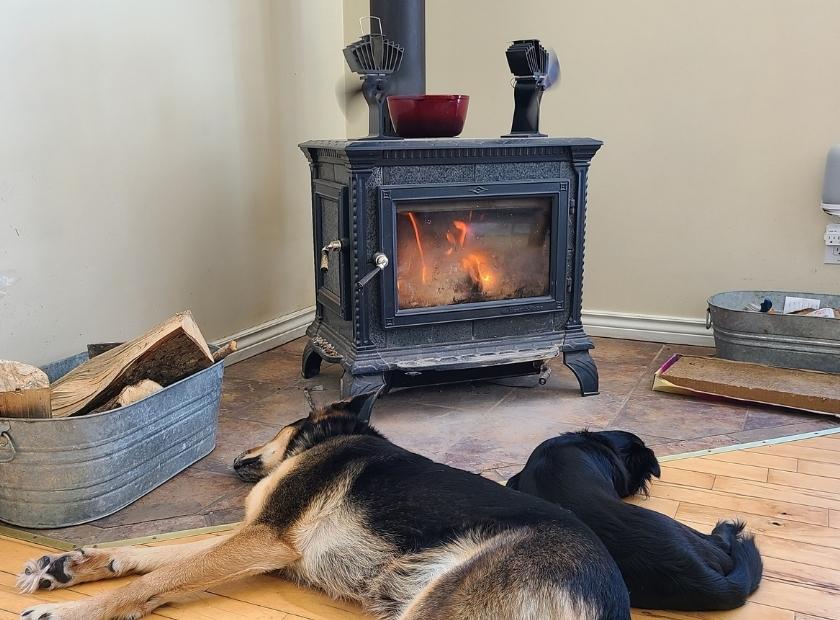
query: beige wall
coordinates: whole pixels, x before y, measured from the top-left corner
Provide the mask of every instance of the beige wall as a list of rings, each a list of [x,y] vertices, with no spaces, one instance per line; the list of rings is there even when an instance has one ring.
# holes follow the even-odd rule
[[[830,143],[840,142],[840,82],[836,58],[840,4],[834,0],[761,0],[686,2],[663,0],[587,1],[427,0],[427,81],[429,93],[464,93],[472,96],[465,136],[496,136],[509,131],[513,102],[504,52],[508,40],[535,36],[556,48],[564,71],[561,86],[543,98],[541,128],[554,136],[593,136],[606,141],[591,170],[584,307],[590,310],[701,318],[708,294],[733,288],[782,288],[840,293],[840,267],[822,265],[822,236],[828,219],[818,208],[825,154]],[[345,25],[355,24],[359,2],[345,2]],[[351,136],[366,130],[365,119],[355,116],[347,124]]]
[[[42,362],[79,351],[87,342],[127,338],[180,309],[191,308],[208,339],[218,338],[312,305],[309,172],[296,143],[309,138],[343,136],[345,127],[334,88],[343,75],[341,5],[334,0],[294,2],[219,0],[84,0],[6,0],[0,18],[0,277],[13,272],[19,280],[0,295],[0,357]]]

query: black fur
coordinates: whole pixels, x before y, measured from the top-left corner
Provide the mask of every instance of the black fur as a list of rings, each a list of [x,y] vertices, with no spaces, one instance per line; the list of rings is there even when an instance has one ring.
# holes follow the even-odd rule
[[[546,441],[535,449],[523,470],[508,481],[508,487],[551,501],[571,510],[598,535],[618,564],[628,588],[632,606],[643,608],[703,611],[733,609],[744,604],[748,595],[758,587],[763,569],[760,555],[752,537],[743,533],[744,523],[720,521],[710,535],[703,534],[662,514],[623,502],[620,498],[646,491],[650,477],[660,475],[659,465],[653,452],[634,434],[621,431],[583,432],[568,433]]]
[[[550,552],[552,561],[539,563],[553,568],[544,579],[557,582],[574,595],[603,611],[600,620],[630,620],[627,591],[617,567],[598,538],[569,511],[533,496],[514,492],[481,476],[440,464],[396,446],[349,413],[299,421],[298,434],[289,444],[288,453],[292,455],[308,450],[329,450],[329,458],[309,458],[289,473],[267,497],[258,521],[271,527],[294,522],[308,505],[311,497],[327,489],[352,466],[361,470],[348,491],[350,503],[364,508],[367,527],[385,538],[404,554],[434,548],[473,532],[494,533],[514,529],[528,529],[534,532],[529,541],[541,548],[529,549],[512,558],[509,570],[516,572],[516,561],[535,560]],[[328,440],[353,435],[352,440],[335,444]],[[568,561],[557,561],[567,555]]]

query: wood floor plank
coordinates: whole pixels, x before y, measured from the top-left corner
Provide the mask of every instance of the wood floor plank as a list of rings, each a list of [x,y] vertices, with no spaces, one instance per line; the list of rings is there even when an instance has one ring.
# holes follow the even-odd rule
[[[830,527],[840,529],[840,510],[830,510]]]
[[[683,612],[652,610],[643,610],[633,609],[630,617],[634,620],[755,620],[794,620],[795,615],[793,611],[772,607],[751,602],[749,602],[744,606],[735,610],[724,612]]]
[[[681,485],[706,489],[712,489],[716,475],[710,473],[687,470],[670,467],[664,464],[661,468],[661,481]]]
[[[738,518],[744,520],[750,530],[797,542],[826,546],[835,549],[840,549],[840,533],[837,529],[757,514],[737,511],[724,516],[731,518]],[[720,509],[705,505],[692,504],[687,502],[681,502],[677,515],[678,520],[696,521],[702,523],[713,524],[722,517]]]
[[[360,608],[350,603],[332,599],[320,592],[310,589],[300,587],[282,579],[267,575],[250,578],[245,582],[226,584],[211,588],[212,592],[231,598],[269,607],[275,605],[277,601],[284,601],[283,606],[284,611],[306,617],[324,616],[336,620],[359,620],[368,616],[362,616]]]
[[[796,458],[801,461],[803,460],[840,465],[840,451],[797,445],[802,442],[790,442],[781,444],[762,446],[748,449],[749,452]]]
[[[739,495],[787,502],[834,510],[840,509],[840,498],[837,494],[824,491],[805,489],[799,489],[784,485],[777,485],[769,482],[764,483],[718,476],[713,490]]]
[[[752,452],[748,452],[741,450],[725,452],[701,457],[705,459],[764,467],[773,470],[792,471],[796,471],[797,465],[797,459],[792,457],[778,456]]]
[[[769,579],[765,579],[751,598],[752,601],[774,607],[785,609],[792,609],[832,620],[840,620],[840,593],[814,589],[805,586]]]
[[[826,492],[840,498],[840,480],[833,478],[802,473],[782,471],[770,470],[768,477],[768,483],[787,486],[799,489],[807,489]]]
[[[764,576],[769,579],[805,586],[814,589],[821,590],[835,594],[840,594],[840,568],[826,568],[803,563],[799,561],[778,558],[771,555],[764,555]]]
[[[638,495],[627,499],[627,502],[641,507],[665,514],[673,518],[676,514],[679,505],[678,501],[656,497],[647,497]]]
[[[800,446],[824,449],[840,452],[840,434],[831,435],[811,438],[795,442]]]
[[[798,472],[819,476],[833,478],[840,478],[840,465],[829,463],[811,461],[806,459],[800,459],[798,465]]]
[[[663,483],[654,483],[650,491],[651,496],[702,505],[715,508],[721,517],[726,517],[726,511],[736,511],[786,519],[814,525],[828,526],[828,509],[770,499],[762,499],[709,490],[696,489]]]
[[[705,457],[695,457],[686,459],[679,459],[672,461],[667,461],[664,465],[670,468],[674,468],[686,470],[713,474],[759,481],[766,481],[768,476],[768,469],[765,467],[759,467],[751,465],[746,465],[706,459]]]
[[[763,557],[774,557],[782,559],[794,559],[801,563],[829,569],[836,569],[840,564],[840,549],[790,540],[756,532],[755,537],[759,550]]]

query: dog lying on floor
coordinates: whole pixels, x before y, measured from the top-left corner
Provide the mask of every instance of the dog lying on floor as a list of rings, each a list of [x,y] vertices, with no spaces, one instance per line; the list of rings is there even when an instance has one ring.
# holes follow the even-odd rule
[[[258,482],[247,497],[245,523],[228,538],[154,548],[83,549],[30,561],[18,580],[24,592],[61,587],[133,573],[144,574],[124,587],[83,600],[35,606],[21,613],[24,620],[136,620],[181,594],[211,587],[229,579],[280,570],[287,576],[323,590],[332,596],[355,600],[380,618],[410,620],[630,620],[629,599],[617,566],[596,536],[565,508],[513,491],[480,476],[439,464],[390,443],[358,416],[372,397],[366,396],[331,405],[283,428],[271,442],[237,457],[234,466],[241,479]]]
[[[733,609],[744,604],[748,595],[758,587],[762,574],[762,561],[752,537],[743,533],[744,523],[720,521],[709,535],[703,534],[667,516],[638,506],[625,503],[620,499],[644,491],[652,476],[660,477],[660,468],[654,453],[634,434],[622,431],[582,432],[565,434],[546,441],[534,450],[523,470],[508,481],[508,487],[551,501],[571,510],[599,536],[619,566],[629,591],[632,606],[642,608],[703,611]]]

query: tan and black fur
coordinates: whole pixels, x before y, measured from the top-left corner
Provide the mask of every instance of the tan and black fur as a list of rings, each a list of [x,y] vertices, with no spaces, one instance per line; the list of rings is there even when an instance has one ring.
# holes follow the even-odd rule
[[[628,595],[616,565],[596,536],[569,512],[553,504],[509,489],[476,475],[439,464],[391,444],[356,414],[370,404],[369,397],[359,397],[318,411],[282,429],[272,441],[237,458],[234,467],[242,479],[258,481],[246,500],[246,519],[230,537],[185,545],[150,548],[91,549],[44,557],[28,564],[18,582],[25,591],[66,586],[131,573],[144,575],[122,588],[84,600],[32,607],[22,613],[24,620],[82,620],[137,619],[184,593],[204,589],[233,578],[279,570],[291,578],[319,588],[333,596],[357,601],[379,618],[409,620],[627,620],[630,616]]]

